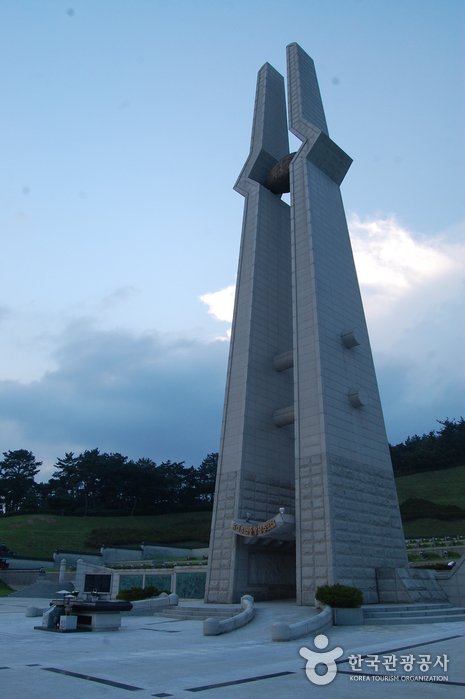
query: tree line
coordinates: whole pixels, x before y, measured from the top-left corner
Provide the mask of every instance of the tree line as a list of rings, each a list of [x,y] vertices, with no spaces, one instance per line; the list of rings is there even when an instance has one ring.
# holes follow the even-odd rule
[[[72,452],[57,460],[54,473],[48,482],[38,483],[35,479],[42,464],[30,451],[22,450],[4,452],[0,467],[0,514],[20,514],[45,512],[63,515],[148,515],[171,512],[184,512],[212,508],[218,453],[208,454],[199,467],[186,467],[185,462],[164,462],[159,465],[147,457],[134,461],[118,453],[100,453],[98,449],[92,449],[75,456]],[[421,436],[408,437],[403,443],[390,447],[395,476],[449,468],[465,464],[465,419],[437,421],[442,427]]]
[[[36,482],[35,477],[39,472],[42,462],[36,460],[32,452],[21,450],[4,452],[0,467],[0,514],[52,513],[62,515],[100,516],[107,515],[150,515],[171,512],[184,512],[212,508],[218,453],[208,454],[199,467],[186,467],[184,462],[174,462],[168,461],[158,464],[147,457],[134,461],[118,453],[100,453],[98,449],[84,451],[77,457],[72,451],[56,461],[55,471],[48,482]]]
[[[442,426],[437,430],[433,430],[421,437],[417,435],[408,438],[402,443],[395,446],[390,446],[391,456],[395,476],[402,476],[422,472],[440,470],[465,465],[465,420],[461,416],[458,421],[454,419],[450,421],[447,417],[444,421],[436,421]]]

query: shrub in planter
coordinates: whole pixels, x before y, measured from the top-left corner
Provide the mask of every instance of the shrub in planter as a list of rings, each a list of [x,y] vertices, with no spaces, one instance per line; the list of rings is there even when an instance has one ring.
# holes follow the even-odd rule
[[[116,599],[120,600],[129,601],[134,601],[146,599],[157,596],[162,592],[153,586],[147,586],[146,588],[134,587],[124,590],[120,590],[117,595]]]
[[[334,625],[351,626],[353,625],[358,626],[363,624],[363,611],[361,608],[363,601],[363,594],[359,589],[354,587],[337,584],[333,585],[326,585],[317,589],[315,597],[318,601],[333,608]]]
[[[360,607],[363,603],[363,594],[358,588],[337,584],[332,585],[327,585],[317,588],[315,596],[318,601],[323,604],[328,605],[334,608],[351,608]]]

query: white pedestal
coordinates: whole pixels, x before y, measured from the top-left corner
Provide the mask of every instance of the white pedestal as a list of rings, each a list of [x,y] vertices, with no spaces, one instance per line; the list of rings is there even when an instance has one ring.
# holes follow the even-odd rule
[[[77,616],[69,616],[63,615],[60,617],[59,630],[62,631],[77,631]]]

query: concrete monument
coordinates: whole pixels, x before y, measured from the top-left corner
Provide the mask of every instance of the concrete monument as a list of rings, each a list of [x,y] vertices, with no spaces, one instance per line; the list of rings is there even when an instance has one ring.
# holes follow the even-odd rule
[[[329,137],[313,61],[296,43],[287,47],[289,129],[303,142],[298,152],[289,154],[284,78],[267,63],[258,74],[250,153],[234,189],[246,197],[217,477],[205,601],[235,603],[244,593],[263,599],[297,596],[297,604],[313,604],[316,586],[330,583],[352,584],[363,590],[365,602],[378,602],[376,569],[405,569],[408,564],[396,492],[373,361],[339,186],[353,162]],[[290,191],[290,207],[280,196]]]

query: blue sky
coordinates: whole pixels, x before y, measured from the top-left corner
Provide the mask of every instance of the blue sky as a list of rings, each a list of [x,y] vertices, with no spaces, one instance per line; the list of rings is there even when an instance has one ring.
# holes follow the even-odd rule
[[[196,465],[218,446],[228,348],[231,289],[235,284],[244,199],[231,189],[248,153],[257,70],[267,61],[285,75],[285,46],[295,40],[314,58],[331,136],[354,160],[342,189],[373,348],[389,439],[393,443],[434,428],[436,419],[464,415],[465,371],[463,359],[465,274],[464,150],[464,74],[465,4],[460,0],[233,0],[150,0],[118,1],[0,0],[0,223],[2,272],[0,283],[0,450],[27,448],[43,461],[46,478],[57,456],[96,447],[137,457],[179,460]]]

